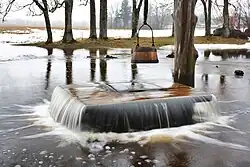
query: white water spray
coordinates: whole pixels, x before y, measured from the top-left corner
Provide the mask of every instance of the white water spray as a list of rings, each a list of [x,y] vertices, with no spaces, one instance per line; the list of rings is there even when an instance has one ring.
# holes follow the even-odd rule
[[[79,131],[81,127],[81,119],[82,113],[83,113],[86,106],[81,102],[77,99],[79,98],[73,96],[70,92],[65,90],[60,87],[56,87],[53,92],[49,109],[51,116],[55,121],[60,123],[70,129]]]

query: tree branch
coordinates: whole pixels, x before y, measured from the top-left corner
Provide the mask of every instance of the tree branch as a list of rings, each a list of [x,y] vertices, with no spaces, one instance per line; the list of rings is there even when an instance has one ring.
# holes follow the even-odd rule
[[[14,12],[22,10],[27,7],[30,6],[32,6],[34,3],[34,1],[30,3],[22,6],[17,6],[18,9],[12,11]]]
[[[215,0],[215,5],[218,7],[224,7],[224,5],[219,5],[217,0]],[[231,6],[232,6],[236,9],[238,8],[233,4],[229,2],[228,4]]]
[[[85,6],[87,6],[88,2],[88,0],[80,0],[81,3],[82,1],[84,2],[79,5],[82,6],[82,5]]]
[[[37,1],[39,0],[33,0],[38,7],[41,11],[44,11],[46,9]]]
[[[63,7],[64,1],[60,3],[59,0],[51,0],[51,5],[46,4],[48,3],[42,3],[38,1],[40,0],[32,0],[32,2],[24,5],[19,6],[21,5],[16,4],[16,0],[8,0],[6,8],[1,12],[0,10],[0,14],[2,14],[2,22],[4,22],[6,17],[9,13],[11,11],[15,12],[18,11],[25,9],[23,8],[28,8],[29,14],[30,15],[35,16],[39,16],[43,15],[44,11],[51,6],[50,10],[48,11],[52,13],[56,11],[56,9]],[[36,11],[34,7],[34,3],[40,10],[39,14],[38,12],[37,14]],[[14,10],[12,10],[13,6],[13,4],[16,9]],[[48,6],[45,6],[46,5]]]
[[[138,5],[137,9],[138,11],[141,7],[143,3],[143,0],[141,0],[139,1],[139,5]]]
[[[174,5],[174,2],[170,2],[172,3],[162,4],[161,2],[159,8],[163,8],[168,7]]]
[[[56,9],[63,7],[65,1],[64,1],[61,3],[60,3],[57,1],[55,1],[55,6],[50,9],[49,8],[49,12],[53,13],[54,11],[55,13]]]
[[[11,10],[12,7],[15,1],[16,0],[10,0],[7,6],[8,7],[6,7],[4,12],[1,12],[2,16],[3,14],[2,21],[3,23],[5,20],[5,18]]]

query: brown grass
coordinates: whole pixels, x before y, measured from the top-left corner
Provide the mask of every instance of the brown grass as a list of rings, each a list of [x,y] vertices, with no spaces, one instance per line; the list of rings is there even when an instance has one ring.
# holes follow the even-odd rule
[[[110,38],[107,40],[99,40],[81,39],[74,43],[69,44],[65,44],[59,41],[60,42],[55,42],[52,44],[47,44],[43,42],[34,43],[26,44],[20,44],[23,46],[35,46],[45,48],[50,48],[67,49],[65,48],[74,49],[79,49],[86,48],[84,49],[97,48],[129,48],[133,47],[136,43],[136,39],[126,38],[117,38],[119,39],[114,38]],[[244,44],[248,41],[246,40],[239,39],[233,38],[229,38],[217,37],[213,36],[209,37],[198,36],[197,38],[196,36],[194,42],[197,44]],[[155,39],[155,43],[156,47],[159,47],[167,45],[173,45],[174,43],[174,38],[172,37],[156,37]],[[151,38],[147,38],[143,37],[145,38],[140,38],[140,42],[141,46],[151,46]]]

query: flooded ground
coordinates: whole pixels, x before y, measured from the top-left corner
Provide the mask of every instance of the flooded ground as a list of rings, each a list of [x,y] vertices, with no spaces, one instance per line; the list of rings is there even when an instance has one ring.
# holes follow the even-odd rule
[[[173,59],[165,58],[171,51],[171,46],[159,50],[159,64],[146,64],[131,66],[129,57],[130,49],[91,50],[48,50],[31,47],[18,47],[3,43],[0,47],[2,51],[0,55],[0,137],[0,166],[13,167],[20,167],[42,166],[46,167],[93,166],[139,166],[206,167],[212,166],[219,167],[245,167],[250,166],[249,154],[250,150],[250,101],[249,82],[250,64],[248,54],[244,51],[237,53],[230,51],[213,51],[209,52],[205,49],[216,49],[212,46],[198,45],[199,56],[196,67],[196,89],[181,93],[187,94],[212,93],[218,98],[222,116],[213,122],[171,129],[165,129],[129,134],[93,134],[85,132],[77,133],[68,130],[54,122],[50,117],[47,110],[49,105],[52,92],[57,85],[81,85],[93,82],[119,83],[124,82],[129,83],[133,80],[151,83],[167,87],[172,85],[172,77]],[[244,77],[235,77],[234,72],[237,68],[245,72]],[[116,59],[105,59],[106,54],[119,57]],[[205,80],[203,74],[209,74]],[[247,49],[247,45],[241,47]]]
[[[27,30],[13,30],[5,31],[8,33],[4,33],[0,34],[2,43],[3,42],[12,43],[20,43],[35,42],[46,41],[46,31],[39,29],[29,29]],[[130,38],[131,36],[131,30],[125,30],[119,29],[121,30],[113,29],[109,29],[107,33],[108,37],[123,38]],[[73,31],[75,39],[80,38],[88,38],[89,36],[89,30],[82,30],[74,29]],[[156,37],[167,36],[171,36],[172,32],[172,29],[167,29],[165,30],[155,30],[154,32],[154,36]],[[54,41],[58,41],[62,39],[64,31],[63,29],[54,29],[52,30],[53,34],[53,37]],[[203,36],[205,33],[204,29],[199,29],[198,27],[195,31],[195,35],[198,36]],[[147,30],[141,30],[140,35],[142,37],[151,37],[151,34],[147,32],[149,31]],[[99,30],[97,30],[97,34],[99,34]]]

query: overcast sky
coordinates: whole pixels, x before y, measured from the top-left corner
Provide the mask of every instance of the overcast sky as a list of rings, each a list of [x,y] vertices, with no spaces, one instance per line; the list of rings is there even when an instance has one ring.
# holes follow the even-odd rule
[[[76,1],[74,5],[73,14],[73,20],[76,21],[84,21],[88,22],[89,18],[89,13],[90,13],[89,9],[89,5],[87,6],[79,6],[79,0],[74,0]],[[22,11],[16,12],[12,12],[8,15],[7,19],[18,19],[39,20],[43,20],[43,16],[35,17],[27,16],[28,10],[24,10]],[[62,8],[60,9],[58,9],[55,13],[51,14],[50,15],[52,21],[64,21],[64,9]],[[108,8],[112,7],[110,6],[115,6],[120,5],[122,0],[108,0]],[[97,0],[96,3],[96,8],[97,16],[99,19],[99,0]],[[31,0],[17,0],[20,4],[20,2],[23,4],[27,3]],[[113,1],[112,2],[112,3],[109,2]],[[21,16],[23,17],[20,17]]]
[[[87,6],[79,6],[79,0],[75,0],[74,8],[73,13],[73,21],[76,22],[83,22],[83,24],[88,24],[89,22],[89,5]],[[8,18],[14,19],[18,19],[43,21],[43,16],[35,17],[27,16],[27,11],[29,10],[25,10],[21,11],[12,13],[9,14]],[[57,21],[65,22],[64,21],[64,9],[62,8],[60,9],[59,9],[54,13],[50,15],[51,19],[52,22]],[[108,0],[108,7],[110,10],[111,6],[116,7],[121,5],[122,0]],[[199,0],[197,5],[198,9],[196,9],[196,13],[203,13],[203,9],[201,5]],[[97,16],[97,20],[99,17],[99,0],[96,0],[96,6]],[[16,0],[17,2],[25,4],[29,3],[32,0]],[[171,2],[174,0],[157,0],[157,3],[165,1],[166,2],[167,1]],[[154,3],[156,3],[156,0],[149,0],[149,2]],[[223,2],[223,0],[217,0],[219,1],[221,5]],[[3,1],[9,1],[7,0],[0,0]],[[131,2],[133,1],[131,0],[130,0]],[[244,1],[246,0],[241,0]]]

